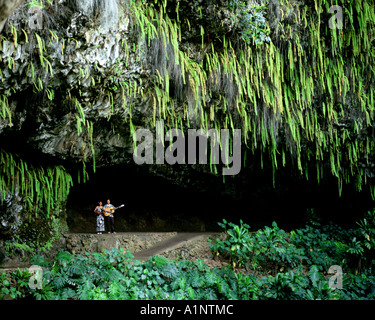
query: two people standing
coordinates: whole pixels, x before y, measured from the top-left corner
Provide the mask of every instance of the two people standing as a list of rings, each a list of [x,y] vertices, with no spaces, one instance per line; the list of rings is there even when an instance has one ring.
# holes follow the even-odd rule
[[[118,208],[116,208],[111,204],[109,199],[108,198],[107,203],[104,207],[100,201],[94,211],[97,215],[96,226],[96,230],[98,234],[103,234],[101,233],[105,231],[105,226],[107,226],[108,233],[115,233],[114,222],[114,211]],[[123,206],[125,205],[118,207],[119,208]]]

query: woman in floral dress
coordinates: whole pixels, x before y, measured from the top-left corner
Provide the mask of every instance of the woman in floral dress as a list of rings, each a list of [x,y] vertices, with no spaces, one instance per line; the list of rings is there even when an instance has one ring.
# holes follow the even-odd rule
[[[102,213],[102,211],[103,207],[102,202],[98,202],[98,207],[97,205],[94,211],[97,215],[96,220],[96,228],[97,234],[103,234],[101,233],[105,231],[104,217]]]

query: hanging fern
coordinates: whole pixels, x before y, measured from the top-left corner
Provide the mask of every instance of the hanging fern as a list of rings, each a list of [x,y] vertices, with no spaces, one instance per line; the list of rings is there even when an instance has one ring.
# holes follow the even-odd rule
[[[9,119],[9,124],[12,125],[11,111],[10,111],[8,99],[6,95],[2,94],[0,97],[0,116],[4,119]]]
[[[257,149],[269,156],[275,174],[279,162],[285,166],[287,161],[293,160],[301,174],[308,178],[314,175],[319,182],[328,172],[337,178],[339,194],[344,183],[354,182],[358,190],[369,183],[365,171],[358,163],[371,159],[375,141],[365,132],[371,127],[374,120],[374,96],[375,54],[372,46],[375,23],[375,14],[369,1],[356,2],[338,1],[337,5],[341,6],[346,14],[344,24],[345,31],[338,29],[330,29],[328,21],[331,17],[328,12],[332,2],[327,0],[316,0],[300,4],[287,0],[279,2],[276,34],[270,34],[270,42],[257,44],[247,41],[234,49],[230,38],[222,38],[221,47],[212,43],[205,43],[202,36],[198,42],[204,47],[204,58],[198,61],[191,58],[180,48],[181,36],[181,20],[168,17],[165,2],[159,4],[159,8],[141,0],[132,0],[129,4],[129,11],[139,29],[140,36],[144,39],[155,58],[153,62],[154,79],[150,94],[153,98],[153,114],[151,122],[155,125],[157,117],[164,119],[168,125],[173,126],[183,119],[185,127],[217,128],[241,128],[244,143],[254,153]],[[180,113],[174,111],[176,101],[178,101]],[[171,82],[175,85],[174,96],[171,92]],[[195,119],[195,124],[191,123],[190,119]],[[207,105],[208,97],[211,102]]]
[[[36,168],[28,164],[17,156],[0,150],[0,201],[4,201],[8,194],[18,192],[24,203],[24,208],[28,215],[38,215],[39,212],[42,212],[49,216],[51,210],[57,208],[59,204],[66,201],[72,184],[72,178],[62,166],[43,168]]]
[[[131,135],[137,126],[133,101],[147,96],[151,99],[149,117],[144,121],[154,126],[162,118],[167,127],[184,129],[192,127],[206,129],[241,128],[243,141],[248,153],[259,154],[261,165],[268,160],[272,165],[274,186],[278,169],[292,163],[296,170],[307,179],[315,179],[319,182],[328,175],[336,177],[339,193],[345,183],[354,183],[358,190],[369,184],[373,196],[375,192],[366,167],[371,165],[375,141],[370,132],[374,121],[374,98],[375,52],[373,48],[375,17],[372,0],[352,1],[339,0],[334,3],[342,8],[344,14],[343,29],[330,29],[328,22],[330,18],[329,9],[333,2],[328,0],[310,0],[302,3],[289,0],[277,1],[277,8],[243,6],[244,1],[227,2],[233,10],[241,9],[242,23],[250,13],[250,25],[241,29],[247,40],[239,44],[232,35],[227,34],[210,42],[201,10],[199,24],[195,26],[182,14],[180,2],[129,0],[124,3],[127,18],[131,19],[137,42],[131,43],[130,37],[122,41],[124,54],[121,61],[110,70],[119,76],[121,62],[127,66],[134,61],[146,61],[142,55],[148,55],[150,64],[143,69],[151,68],[151,80],[142,85],[142,79],[112,80],[104,84],[103,95],[107,96],[113,112],[116,99],[120,97]],[[45,89],[49,98],[53,100],[54,92],[42,79],[54,77],[51,64],[47,58],[50,48],[47,43],[58,41],[57,33],[50,31],[49,38],[41,34],[23,34],[10,25],[12,36],[6,41],[18,46],[23,41],[35,41],[36,58],[27,62],[27,75],[38,91]],[[95,151],[93,145],[93,122],[85,118],[84,110],[90,105],[80,93],[70,96],[76,103],[76,122],[78,135],[87,134],[87,147],[84,157],[92,156],[95,164]],[[182,48],[183,23],[191,31],[196,30],[196,46],[201,51],[198,59]],[[33,196],[25,198],[30,207],[45,204],[46,209],[55,206],[54,193],[33,198],[39,184],[32,185]],[[0,120],[12,121],[9,104],[10,92],[0,96]],[[94,85],[100,84],[103,79],[82,67],[79,81],[87,79]],[[49,181],[33,174],[29,179],[47,186]],[[13,71],[14,56],[4,63]],[[266,42],[255,41],[260,31]],[[10,184],[0,181],[3,193]],[[258,30],[250,27],[258,19],[260,24]],[[210,170],[215,174],[217,167],[210,164]],[[267,22],[264,17],[276,19]],[[66,44],[61,42],[62,53]],[[42,176],[51,177],[45,171]],[[172,11],[166,6],[174,6]]]

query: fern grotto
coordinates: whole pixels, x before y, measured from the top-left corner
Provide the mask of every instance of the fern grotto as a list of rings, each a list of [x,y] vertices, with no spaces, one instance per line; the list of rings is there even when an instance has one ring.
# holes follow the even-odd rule
[[[16,0],[0,0],[0,300],[373,300],[375,296],[374,264],[375,258],[375,13],[373,0]],[[107,198],[117,208],[114,214],[116,234],[110,231],[105,210],[94,212],[99,203],[107,204]],[[199,313],[232,313],[232,308],[199,308]],[[174,311],[141,305],[138,312]]]

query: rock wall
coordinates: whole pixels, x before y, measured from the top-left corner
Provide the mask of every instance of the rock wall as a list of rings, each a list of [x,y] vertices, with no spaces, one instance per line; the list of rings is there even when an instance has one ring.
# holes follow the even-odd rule
[[[84,255],[86,252],[91,253],[99,252],[100,253],[113,248],[119,249],[121,248],[125,251],[129,250],[133,253],[150,248],[158,242],[171,238],[177,234],[176,232],[167,232],[163,233],[126,233],[108,234],[104,233],[100,235],[96,234],[65,234],[54,242],[51,248],[44,252],[39,252],[47,258],[52,258],[55,254],[61,250],[65,250],[74,254],[79,254]],[[6,255],[2,248],[3,243],[0,239],[0,264],[1,268],[5,268],[30,267],[30,258],[34,255],[19,249],[18,252],[14,251],[13,255]]]
[[[143,250],[148,249],[158,242],[165,240],[174,236],[178,233],[175,232],[170,232],[166,233],[125,233],[109,234],[103,233],[102,235],[92,234],[68,234],[64,235],[64,240],[66,243],[66,250],[74,254],[83,254],[87,252],[91,253],[96,252],[102,252],[106,249],[108,250],[114,248],[118,249],[121,248],[125,250],[129,250],[133,253]]]
[[[23,0],[15,0],[17,1],[11,0],[0,0],[0,32],[1,32],[5,24],[7,19],[11,14],[13,11],[17,9],[19,5],[20,5],[25,1]]]

